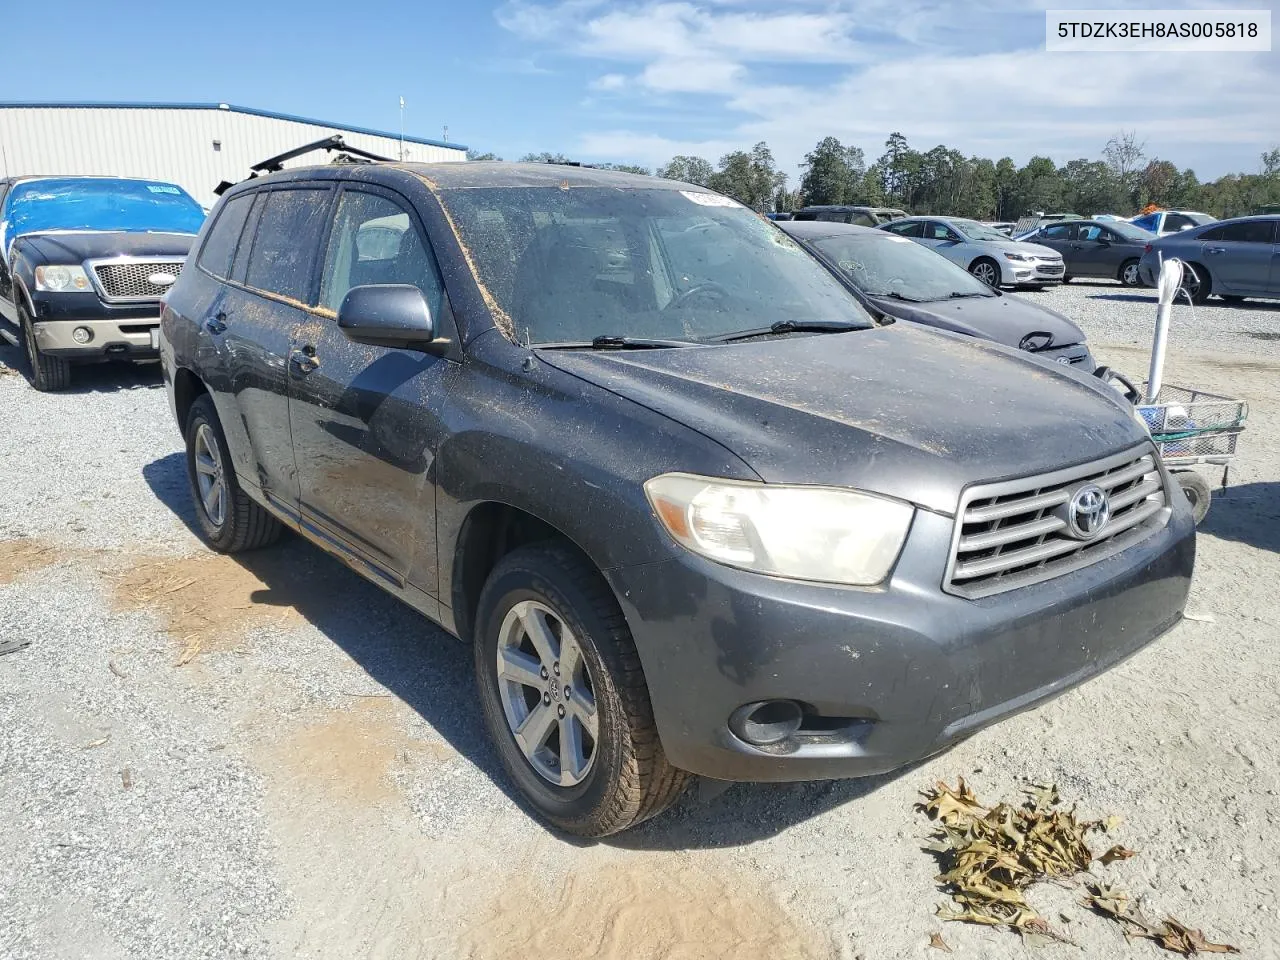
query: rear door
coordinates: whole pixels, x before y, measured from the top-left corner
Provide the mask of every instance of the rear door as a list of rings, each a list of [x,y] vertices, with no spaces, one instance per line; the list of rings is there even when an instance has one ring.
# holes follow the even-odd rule
[[[1268,294],[1272,288],[1274,272],[1276,222],[1271,220],[1245,220],[1213,227],[1199,234],[1202,262],[1210,271],[1213,292],[1244,296]]]
[[[370,185],[350,183],[343,185],[330,220],[313,314],[295,330],[289,371],[292,387],[290,418],[300,482],[303,526],[361,559],[366,567],[395,588],[409,583],[433,597],[438,593],[433,466],[437,447],[445,432],[442,410],[452,362],[437,354],[352,343],[338,328],[335,314],[350,288],[368,284],[413,284],[423,291],[436,324],[437,337],[444,350],[457,339],[437,265],[418,216],[409,203],[393,191]]]
[[[273,504],[296,518],[299,486],[290,431],[288,358],[294,330],[308,319],[307,302],[317,267],[317,253],[334,191],[330,184],[290,183],[259,191],[247,227],[234,255],[231,283],[225,284],[221,299],[212,307],[208,328],[222,355],[222,365],[243,428],[255,475],[249,478]]]

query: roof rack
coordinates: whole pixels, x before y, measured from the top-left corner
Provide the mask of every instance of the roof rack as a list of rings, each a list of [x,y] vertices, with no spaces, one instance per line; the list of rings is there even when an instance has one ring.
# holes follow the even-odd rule
[[[347,144],[341,135],[334,135],[302,146],[270,158],[252,166],[249,179],[281,171],[285,162],[308,153],[321,150],[336,154],[330,162],[335,163],[356,163],[393,162],[391,158],[379,155]],[[236,184],[223,180],[214,190],[215,195],[220,196]]]

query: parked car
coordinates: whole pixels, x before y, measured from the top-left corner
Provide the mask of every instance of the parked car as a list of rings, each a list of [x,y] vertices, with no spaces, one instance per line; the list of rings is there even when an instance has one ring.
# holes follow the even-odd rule
[[[1097,369],[1082,330],[1065,316],[1051,309],[996,290],[936,253],[890,232],[842,224],[789,222],[778,226],[866,299],[873,308],[894,317],[1027,350],[1041,358],[1069,365],[1086,374]]]
[[[790,212],[785,212],[780,211],[776,212],[768,212],[765,214],[768,219],[776,221],[788,221],[793,219],[794,214]]]
[[[1280,297],[1280,216],[1252,216],[1214,222],[1157,239],[1147,245],[1140,262],[1139,270],[1141,281],[1148,286],[1156,286],[1162,259],[1176,258],[1184,262],[1183,286],[1194,303],[1203,303],[1212,293],[1231,303],[1247,297],[1274,299]]]
[[[1132,218],[1131,223],[1158,236],[1165,236],[1214,222],[1216,218],[1205,213],[1186,211],[1158,211],[1146,215]]]
[[[983,221],[982,224],[1006,236],[1011,236],[1012,232],[1016,225],[1016,222],[1002,221]]]
[[[25,349],[35,388],[47,391],[68,387],[73,362],[155,358],[158,354],[159,299],[182,271],[184,259],[206,216],[198,203],[179,186],[157,181],[100,177],[18,177],[0,181],[0,336]]]
[[[933,249],[992,287],[1061,282],[1064,272],[1062,256],[1057,251],[1032,243],[1018,242],[976,221],[957,218],[931,217],[910,217],[880,227]]]
[[[1063,281],[1067,282],[1076,277],[1085,277],[1115,279],[1127,286],[1141,286],[1138,265],[1146,245],[1155,239],[1155,235],[1130,223],[1119,221],[1097,222],[1085,219],[1046,225],[1031,233],[1026,240],[1053,249],[1063,256],[1066,271]]]
[[[906,217],[906,212],[896,208],[840,205],[817,205],[802,208],[794,212],[793,219],[799,221],[815,221],[848,223],[866,226],[875,226]]]
[[[776,227],[732,200],[697,186],[590,168],[447,163],[307,166],[249,180],[226,191],[163,308],[161,352],[171,405],[185,437],[196,523],[212,547],[229,553],[269,544],[287,526],[474,646],[479,704],[507,772],[536,812],[565,831],[594,837],[627,828],[671,804],[693,773],[722,780],[804,780],[880,773],[911,761],[1083,681],[1148,643],[1180,619],[1196,549],[1189,504],[1169,478],[1134,410],[1107,385],[993,343],[901,323],[879,326],[847,288]],[[402,225],[396,256],[371,260],[360,252],[366,223]]]

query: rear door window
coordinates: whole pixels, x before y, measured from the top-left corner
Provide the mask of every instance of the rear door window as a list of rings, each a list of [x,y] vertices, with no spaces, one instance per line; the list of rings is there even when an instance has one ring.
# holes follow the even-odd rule
[[[215,276],[224,279],[230,278],[237,247],[252,205],[252,194],[241,194],[230,199],[224,204],[206,238],[198,259],[199,266]]]
[[[888,230],[899,235],[909,237],[921,237],[923,233],[923,222],[919,221],[912,221],[903,223],[896,223],[886,228]]]
[[[346,294],[354,287],[371,284],[412,284],[422,291],[435,318],[440,316],[444,303],[443,285],[433,256],[422,238],[410,213],[398,203],[384,195],[347,188],[339,197],[325,257],[318,305],[336,312]]]
[[[1245,243],[1275,243],[1275,221],[1246,221],[1237,223],[1223,225],[1201,233],[1199,239],[1203,241]]]
[[[1196,222],[1189,217],[1181,214],[1170,213],[1166,215],[1162,228],[1162,232],[1178,232],[1184,229],[1196,226]]]
[[[289,188],[266,192],[246,270],[245,282],[248,286],[305,303],[309,301],[317,241],[325,223],[331,191],[326,188]]]

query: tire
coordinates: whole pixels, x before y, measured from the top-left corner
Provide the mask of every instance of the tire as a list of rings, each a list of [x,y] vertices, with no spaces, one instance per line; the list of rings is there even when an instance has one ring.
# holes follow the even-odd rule
[[[1212,492],[1209,482],[1198,472],[1188,470],[1175,473],[1174,477],[1192,506],[1194,520],[1197,527],[1203,521],[1209,509],[1212,497]]]
[[[970,264],[969,272],[987,285],[998,289],[1001,285],[1002,278],[1000,265],[994,260],[988,257],[979,257]]]
[[[196,399],[189,411],[185,433],[187,470],[197,521],[203,540],[216,551],[229,554],[266,547],[278,539],[283,527],[267,510],[249,498],[239,486],[222,429],[211,399],[205,394]],[[202,492],[202,476],[212,484],[221,483],[220,504],[211,507],[209,492]]]
[[[1193,303],[1198,305],[1205,303],[1211,293],[1211,279],[1204,267],[1194,264],[1186,263],[1184,267],[1184,272],[1182,289],[1186,291]]]
[[[41,353],[36,342],[33,323],[23,307],[18,306],[17,311],[26,356],[31,374],[30,382],[37,391],[52,392],[66,389],[70,384],[70,363],[66,358],[51,356]]]
[[[668,764],[659,739],[641,664],[625,619],[613,593],[598,571],[571,546],[553,543],[520,548],[502,559],[489,576],[479,600],[474,647],[478,687],[486,724],[509,775],[538,814],[557,828],[580,837],[598,838],[623,831],[663,811],[678,798],[692,776]],[[516,730],[540,726],[543,731],[528,752],[517,740]],[[572,734],[580,748],[565,765],[563,748]],[[575,657],[566,651],[566,629],[580,654]],[[531,637],[540,632],[546,653],[540,655]],[[588,753],[589,721],[597,731]],[[581,664],[577,669],[561,664],[560,656]],[[584,693],[594,702],[594,709],[585,708]],[[507,667],[500,677],[500,650]]]
[[[1117,274],[1117,278],[1125,287],[1136,287],[1142,285],[1139,269],[1139,260],[1135,258],[1124,261],[1121,265]]]
[[[1062,283],[1067,284],[1071,282],[1074,278],[1070,275],[1064,275],[1062,278]]]

